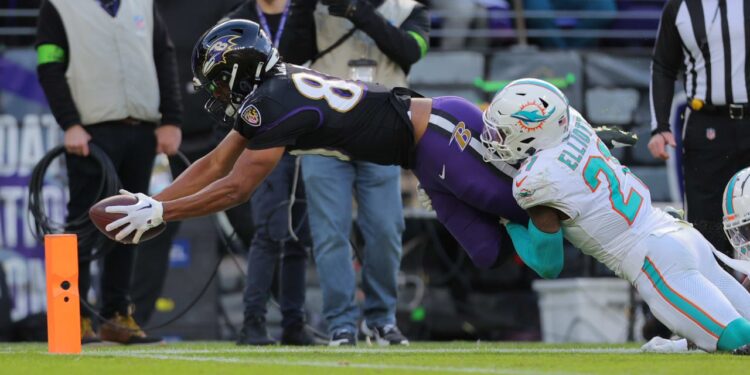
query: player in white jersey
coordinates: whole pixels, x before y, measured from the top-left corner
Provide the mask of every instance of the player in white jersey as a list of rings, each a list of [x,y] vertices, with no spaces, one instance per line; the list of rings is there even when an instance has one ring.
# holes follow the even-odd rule
[[[700,348],[707,351],[719,350],[747,354],[750,350],[750,294],[715,261],[710,243],[688,224],[678,221],[651,205],[649,189],[634,175],[614,158],[581,116],[569,106],[564,94],[549,83],[533,79],[521,79],[511,83],[496,96],[484,113],[485,127],[482,139],[490,152],[485,158],[514,162],[523,161],[514,180],[514,196],[521,207],[527,210],[531,219],[527,227],[505,222],[519,256],[542,277],[556,277],[562,269],[563,237],[587,254],[591,255],[635,286],[656,317],[675,332],[692,341]]]
[[[726,235],[735,250],[734,257],[741,260],[750,260],[750,168],[745,168],[734,175],[727,184],[723,197],[722,209],[724,214],[723,219],[723,224]]]

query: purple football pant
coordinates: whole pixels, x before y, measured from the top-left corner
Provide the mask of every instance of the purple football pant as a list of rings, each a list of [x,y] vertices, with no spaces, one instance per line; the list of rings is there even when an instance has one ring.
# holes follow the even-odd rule
[[[500,216],[525,225],[528,221],[528,215],[517,204],[512,194],[512,175],[516,168],[501,162],[490,163],[484,162],[482,154],[486,152],[480,141],[480,135],[483,128],[482,112],[473,104],[461,97],[434,97],[428,128],[416,147],[416,159],[414,172],[430,199],[439,219],[467,252],[475,265],[481,268],[487,268],[493,265],[500,254],[502,237],[507,235],[499,222]],[[511,243],[505,240],[506,247]]]

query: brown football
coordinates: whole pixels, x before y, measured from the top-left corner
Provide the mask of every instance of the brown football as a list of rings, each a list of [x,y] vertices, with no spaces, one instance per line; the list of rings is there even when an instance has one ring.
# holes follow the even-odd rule
[[[124,214],[114,213],[106,213],[105,208],[111,206],[132,205],[137,202],[137,198],[126,195],[115,195],[102,200],[93,205],[89,210],[89,217],[99,231],[106,235],[110,239],[115,240],[115,236],[119,230],[124,228],[124,226],[114,231],[110,232],[106,231],[106,226],[112,222],[124,216]],[[166,225],[163,223],[147,231],[141,236],[140,243],[155,237],[165,230]],[[132,233],[119,242],[131,245],[134,233]]]

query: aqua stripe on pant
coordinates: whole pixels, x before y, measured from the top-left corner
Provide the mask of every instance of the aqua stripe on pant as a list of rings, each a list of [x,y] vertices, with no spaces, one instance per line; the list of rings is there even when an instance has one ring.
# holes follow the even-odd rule
[[[737,319],[750,317],[750,294],[729,274],[721,268],[712,254],[711,244],[690,226],[680,224],[682,227],[661,235],[649,235],[636,246],[645,246],[648,250],[642,266],[636,275],[625,275],[630,279],[655,316],[675,333],[692,341],[700,348],[707,351],[717,351],[717,342],[725,331],[725,327]]]
[[[645,274],[661,296],[665,300],[681,313],[693,321],[705,331],[717,338],[720,336],[725,326],[718,322],[693,302],[686,298],[669,286],[651,260],[647,256],[642,269]]]

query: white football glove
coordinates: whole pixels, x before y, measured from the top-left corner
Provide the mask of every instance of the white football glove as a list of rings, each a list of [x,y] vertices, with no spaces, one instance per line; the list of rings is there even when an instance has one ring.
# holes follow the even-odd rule
[[[510,221],[508,219],[501,217],[500,216],[499,223],[504,226],[507,225]]]
[[[421,185],[417,185],[417,198],[421,206],[425,209],[429,211],[434,211],[430,197],[428,195],[425,190],[421,188]]]
[[[137,244],[144,232],[161,224],[163,221],[162,217],[163,211],[162,203],[142,193],[133,194],[126,190],[120,189],[120,194],[128,195],[137,199],[136,204],[125,206],[111,206],[105,208],[105,212],[125,214],[125,216],[109,224],[104,228],[108,231],[112,231],[124,226],[115,236],[116,241],[120,241],[135,231],[132,243]]]

